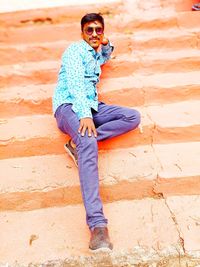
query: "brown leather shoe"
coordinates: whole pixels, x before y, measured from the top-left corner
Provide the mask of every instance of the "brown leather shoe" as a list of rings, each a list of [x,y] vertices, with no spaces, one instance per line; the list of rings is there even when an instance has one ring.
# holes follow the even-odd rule
[[[64,145],[64,147],[66,151],[70,156],[73,160],[76,166],[78,167],[78,157],[76,148],[73,148],[72,144],[72,140],[70,138],[69,142]]]
[[[92,251],[100,251],[98,250],[106,251],[110,250],[109,251],[113,249],[113,246],[110,240],[107,227],[95,227],[93,231],[91,231],[91,235],[89,247]]]

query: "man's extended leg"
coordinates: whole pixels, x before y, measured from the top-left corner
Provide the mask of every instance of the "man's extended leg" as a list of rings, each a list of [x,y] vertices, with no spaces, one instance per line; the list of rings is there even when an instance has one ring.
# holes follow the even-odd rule
[[[107,220],[103,213],[103,209],[101,200],[99,194],[99,187],[98,164],[98,153],[97,140],[94,136],[88,138],[87,131],[85,136],[83,137],[78,133],[79,123],[78,118],[71,108],[71,104],[64,104],[60,106],[56,112],[56,117],[58,126],[61,131],[70,135],[73,141],[76,145],[77,152],[78,156],[78,161],[79,173],[82,195],[86,211],[86,215],[87,223],[90,229],[94,229],[94,227],[105,226],[107,225]]]

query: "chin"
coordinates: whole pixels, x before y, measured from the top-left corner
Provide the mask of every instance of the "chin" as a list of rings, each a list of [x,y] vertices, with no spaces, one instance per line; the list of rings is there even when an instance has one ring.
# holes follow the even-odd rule
[[[91,45],[94,49],[98,49],[99,45],[93,45],[95,44]]]

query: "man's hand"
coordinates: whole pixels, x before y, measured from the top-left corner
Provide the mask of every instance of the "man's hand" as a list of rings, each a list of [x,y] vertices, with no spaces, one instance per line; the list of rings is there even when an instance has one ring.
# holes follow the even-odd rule
[[[80,120],[80,125],[78,130],[79,134],[80,132],[82,137],[83,135],[84,137],[86,130],[88,130],[88,136],[91,137],[93,132],[95,138],[96,136],[97,138],[97,132],[92,118],[83,118],[81,119]]]
[[[104,37],[101,43],[103,44],[101,45],[107,45],[109,41],[109,39],[105,37]]]

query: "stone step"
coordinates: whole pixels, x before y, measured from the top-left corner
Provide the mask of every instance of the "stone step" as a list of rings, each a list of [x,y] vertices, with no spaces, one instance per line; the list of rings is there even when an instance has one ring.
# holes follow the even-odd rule
[[[195,49],[199,49],[200,48],[200,44],[199,37],[200,31],[194,29],[188,30],[172,28],[173,29],[163,30],[151,30],[141,31],[133,33],[132,42],[132,48],[134,52],[134,50],[153,49],[168,49],[179,50],[191,48]]]
[[[160,30],[152,31],[150,30],[137,32],[133,34],[113,34],[109,36],[115,46],[114,54],[130,53],[131,51],[147,49],[176,49],[200,48],[200,44],[199,37],[200,32],[191,32],[175,29],[177,30],[166,30],[162,31]],[[0,44],[0,49],[1,65],[12,64],[20,63],[21,62],[36,61],[51,60],[60,59],[62,54],[68,45],[73,41],[76,41],[80,39],[79,33],[77,37],[72,40],[68,41],[64,40],[59,40],[50,42],[44,41],[46,42],[23,44]]]
[[[17,64],[21,62],[35,62],[47,60],[55,60],[61,58],[62,54],[69,45],[74,41],[80,41],[80,32],[77,37],[74,38],[74,40],[67,41],[65,40],[58,40],[50,42],[45,42],[25,44],[10,44],[12,45],[4,44],[0,44],[0,49],[1,65],[11,64]],[[115,54],[129,53],[131,50],[130,42],[131,44],[131,39],[129,36],[122,34],[111,34],[110,39],[115,45],[114,55]]]
[[[106,25],[108,25],[112,32],[116,30],[120,32],[123,30],[133,30],[135,31],[147,29],[166,29],[175,27],[180,28],[180,27],[198,29],[199,27],[199,19],[198,12],[180,12],[178,13],[173,10],[168,8],[166,10],[163,6],[153,10],[152,8],[144,10],[144,5],[141,11],[141,6],[137,6],[133,8],[133,3],[131,2],[129,7],[128,7],[123,10],[123,3],[118,3],[121,1],[116,1],[116,3],[92,5],[84,5],[80,7],[68,6],[54,9],[56,8],[32,10],[13,12],[11,17],[9,12],[0,14],[0,25],[2,29],[2,34],[3,40],[13,38],[12,35],[14,33],[13,28],[15,28],[22,36],[25,28],[31,28],[24,31],[27,33],[33,30],[32,29],[37,27],[39,29],[38,34],[41,38],[43,31],[42,27],[46,26],[50,29],[46,31],[46,35],[50,36],[47,31],[52,31],[52,35],[56,35],[57,33],[55,29],[57,25],[63,25],[63,30],[67,24],[72,23],[78,24],[82,16],[91,11],[100,12],[106,20]],[[8,36],[3,36],[8,29]],[[25,34],[24,36],[25,40],[28,40]],[[111,20],[111,26],[108,24]],[[132,14],[134,14],[134,20],[132,15]]]
[[[200,62],[200,58],[199,51],[194,49],[189,50],[173,51],[168,52],[160,51],[153,52],[141,51],[136,51],[130,54],[125,54],[117,56],[112,59],[106,64],[102,68],[103,72],[102,74],[102,78],[110,78],[127,76],[137,72],[146,73],[152,73],[159,72],[157,73],[168,72],[185,72],[197,70],[199,66]],[[42,61],[40,62],[28,62],[19,64],[9,65],[5,65],[0,67],[0,87],[16,86],[16,84],[20,85],[35,84],[42,84],[53,83],[57,81],[58,72],[60,65],[60,61]]]
[[[76,40],[80,38],[80,25],[79,20],[78,22],[74,22],[58,24],[43,24],[38,26],[36,25],[32,25],[24,27],[0,27],[0,36],[1,44],[13,45],[26,44],[33,44],[49,42],[55,42],[59,40],[63,40],[68,41]],[[177,37],[176,34],[171,34],[177,39],[180,34],[180,27],[177,27],[177,18],[173,16],[171,26],[168,22],[168,18],[160,18],[160,20],[145,21],[143,16],[138,22],[136,18],[132,21],[126,22],[122,22],[119,24],[117,19],[109,18],[105,20],[106,26],[105,35],[110,36],[114,33],[123,34],[127,34],[133,37],[136,34],[140,34],[141,31],[156,31],[160,30],[168,32],[172,31],[173,33],[177,32]],[[194,37],[191,33],[198,37],[199,33],[199,23],[195,29],[194,24],[192,29],[182,28],[181,29],[186,36]],[[188,15],[189,14],[185,14],[185,20]],[[170,37],[166,33],[166,37]],[[197,42],[200,41],[196,37]],[[160,23],[159,27],[156,26]]]
[[[200,132],[200,120],[199,116],[200,112],[200,101],[186,101],[177,103],[139,108],[142,115],[142,119],[141,128],[118,137],[100,143],[100,148],[106,150],[133,146],[138,145],[142,145],[154,143],[166,143],[192,141],[200,141],[199,130]],[[0,157],[3,158],[17,157],[50,154],[59,154],[63,153],[63,145],[68,138],[58,130],[53,115],[35,115],[33,116],[24,116],[5,119],[1,120],[1,133],[0,137],[1,143],[0,149],[1,149]]]
[[[171,103],[179,101],[200,99],[200,83],[198,78],[200,74],[198,70],[193,72],[188,72],[184,73],[180,72],[156,74],[150,75],[135,74],[132,76],[128,76],[117,78],[106,78],[101,81],[98,87],[99,99],[109,104],[112,104],[128,106],[136,106]],[[31,85],[6,88],[0,90],[0,112],[2,117],[9,117],[36,114],[45,114],[52,113],[52,97],[56,84],[44,84],[40,85]]]
[[[16,27],[0,26],[0,39],[2,43],[13,44],[31,43],[38,42],[47,42],[59,40],[67,40],[69,41],[75,38],[80,38],[80,22],[81,16],[75,22],[71,21],[68,23],[57,24],[47,23],[42,23],[37,25],[33,21],[33,25],[27,25],[24,27]],[[145,21],[144,18],[135,19],[134,21],[128,21],[123,22],[123,18],[120,18],[121,22],[119,25],[118,18],[116,21],[113,17],[105,19],[106,29],[106,34],[109,35],[114,32],[125,33],[132,33],[133,30],[138,30],[138,23],[140,28],[141,29],[159,29],[160,27],[156,27],[155,24],[161,24],[161,20],[164,27],[161,27],[165,29],[177,27],[175,17],[171,17],[164,19],[160,17],[159,19],[152,19]],[[169,20],[171,25],[168,24]],[[151,28],[149,26],[152,24]],[[166,22],[163,21],[166,20]]]
[[[31,266],[83,266],[94,267],[105,266],[110,267],[119,266],[117,267],[142,265],[149,266],[163,265],[167,267],[186,266],[196,267],[200,264],[199,257],[199,229],[198,225],[200,196],[182,196],[180,197],[171,197],[166,200],[160,199],[149,199],[129,201],[120,201],[113,203],[106,204],[104,207],[105,214],[109,221],[109,233],[114,246],[113,252],[108,254],[104,253],[92,253],[88,251],[88,244],[90,235],[84,221],[85,215],[83,205],[77,205],[44,209],[24,212],[1,212],[0,216],[1,238],[2,241],[0,261],[2,266],[24,267]]]
[[[0,201],[0,210],[30,210],[47,207],[82,203],[78,174],[78,170],[71,158],[66,154],[59,155],[54,155],[36,156],[1,160],[0,166],[7,171],[1,178]],[[105,151],[100,150],[99,157],[99,164],[101,191],[102,200],[106,202],[111,202],[122,199],[141,199],[144,197],[156,197],[160,196],[153,193],[153,188],[158,171],[160,167],[156,157],[151,146],[139,146],[139,147]]]
[[[198,12],[192,12],[188,11],[177,13],[170,10],[168,14],[165,10],[161,11],[162,10],[158,10],[153,13],[151,11],[147,10],[146,12],[137,11],[136,14],[130,14],[131,19],[130,19],[126,21],[126,17],[124,23],[123,22],[119,30],[139,31],[148,29],[153,30],[155,30],[159,29],[164,30],[172,28],[191,29],[198,31],[199,31],[199,16]],[[117,19],[116,18],[115,23],[117,23]],[[134,15],[134,19],[132,19],[133,17]]]
[[[32,25],[39,26],[42,24],[68,23],[79,21],[81,17],[87,13],[95,12],[100,13],[105,17],[113,16],[118,13],[122,3],[120,0],[102,0],[101,2],[94,0],[87,0],[87,2],[73,1],[73,3],[69,3],[69,1],[63,2],[65,1],[49,2],[51,3],[37,1],[31,2],[26,3],[26,7],[21,1],[18,5],[14,2],[12,7],[11,1],[7,2],[1,7],[0,14],[0,27],[27,27],[27,25]],[[12,9],[14,5],[15,9],[13,11]],[[20,5],[20,9],[16,8]]]
[[[82,16],[86,12],[81,12],[80,16],[74,20],[63,22],[62,20],[64,16],[61,18],[60,23],[52,18],[46,14],[46,16],[33,19],[29,18],[25,19],[21,15],[20,20],[18,25],[11,25],[9,28],[9,20],[4,18],[9,16],[12,20],[10,13],[6,14],[0,14],[0,30],[1,42],[11,43],[31,43],[36,42],[57,40],[60,39],[64,40],[70,36],[70,39],[75,36],[80,37],[80,20]],[[144,30],[156,30],[160,29],[164,30],[172,28],[179,30],[180,27],[187,28],[187,23],[190,24],[190,22],[184,22],[188,16],[191,20],[193,25],[192,30],[199,30],[199,24],[198,15],[194,12],[185,12],[178,15],[174,13],[172,14],[160,14],[157,12],[152,15],[152,13],[146,12],[143,15],[140,11],[134,16],[134,20],[131,16],[128,17],[123,14],[113,17],[112,10],[108,11],[103,12],[108,15],[105,15],[106,33],[120,32],[132,32]]]
[[[132,147],[121,149],[106,151],[100,150],[99,155],[100,189],[101,195],[103,202],[112,202],[120,200],[124,200],[141,199],[147,197],[157,198],[178,195],[189,195],[200,194],[200,142],[190,142],[186,143],[158,144]],[[7,170],[2,175],[1,179],[0,200],[0,210],[15,210],[22,211],[29,210],[82,203],[78,174],[78,170],[71,158],[66,154],[48,155],[5,159],[0,161],[0,168]]]

